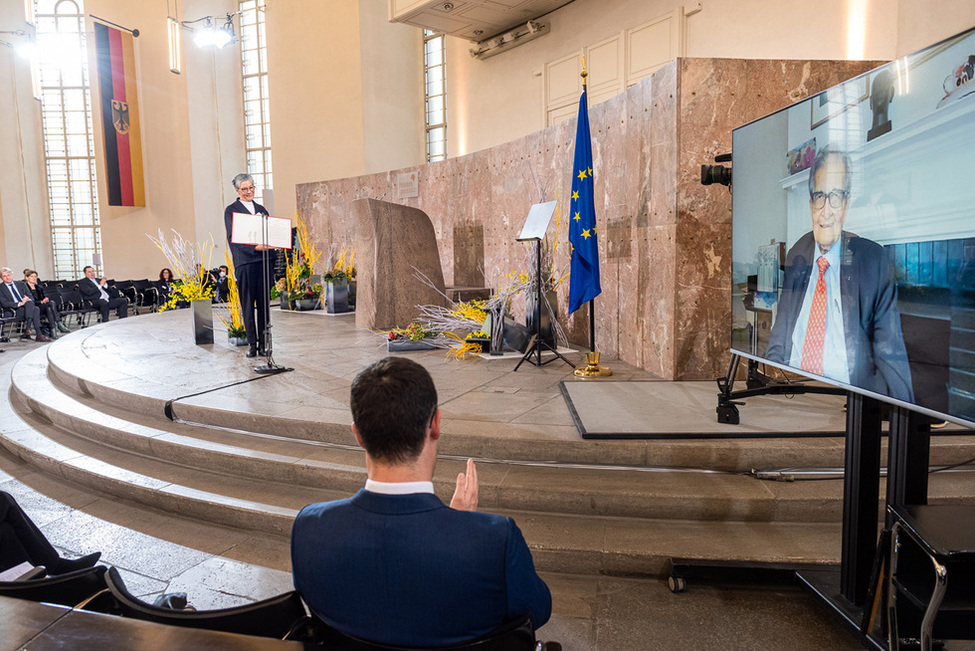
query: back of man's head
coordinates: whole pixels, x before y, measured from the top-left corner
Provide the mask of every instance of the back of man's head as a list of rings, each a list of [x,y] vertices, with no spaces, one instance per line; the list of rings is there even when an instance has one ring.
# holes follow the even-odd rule
[[[427,431],[437,407],[437,394],[432,378],[424,367],[406,358],[389,356],[363,369],[352,382],[350,403],[355,427],[369,456],[378,461],[389,464],[409,462],[417,458],[423,448]]]

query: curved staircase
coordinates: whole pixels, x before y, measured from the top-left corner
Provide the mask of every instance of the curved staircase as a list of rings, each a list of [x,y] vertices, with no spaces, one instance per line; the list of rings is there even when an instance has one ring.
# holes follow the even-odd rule
[[[356,329],[350,319],[291,313],[275,314],[275,343],[282,361],[290,350],[302,350],[293,372],[257,378],[242,354],[225,344],[193,347],[183,313],[175,312],[131,318],[78,331],[5,367],[0,386],[10,397],[0,408],[0,444],[35,468],[61,477],[88,491],[215,523],[287,536],[297,509],[310,502],[347,497],[365,482],[364,457],[349,430],[348,386],[358,369],[385,354],[374,334]],[[429,368],[440,391],[444,433],[435,487],[446,502],[468,455],[478,462],[481,509],[512,515],[524,532],[540,570],[579,573],[662,574],[670,557],[774,561],[837,562],[840,548],[841,481],[761,481],[748,474],[752,469],[842,467],[843,438],[583,441],[576,434],[557,385],[572,372],[550,366],[512,373],[513,361],[444,362],[442,351],[409,354]],[[930,478],[931,501],[975,502],[970,474],[939,472]],[[953,464],[975,456],[975,436],[935,436],[931,456],[933,464]],[[619,365],[616,380],[642,376],[638,370]]]

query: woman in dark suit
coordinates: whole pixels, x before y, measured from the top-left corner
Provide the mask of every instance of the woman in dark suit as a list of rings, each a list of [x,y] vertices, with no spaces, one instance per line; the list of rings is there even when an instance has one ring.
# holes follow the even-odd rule
[[[40,310],[41,317],[47,320],[51,331],[50,337],[57,340],[58,332],[66,333],[70,331],[67,326],[63,323],[56,307],[44,293],[43,287],[38,284],[38,274],[35,270],[29,269],[24,270],[25,281],[32,295],[33,300]]]

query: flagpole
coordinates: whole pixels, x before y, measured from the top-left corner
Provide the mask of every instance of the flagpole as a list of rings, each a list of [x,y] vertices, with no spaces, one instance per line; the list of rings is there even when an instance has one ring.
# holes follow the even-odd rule
[[[590,352],[585,355],[586,365],[575,368],[574,375],[580,377],[604,377],[612,375],[612,370],[599,365],[600,356],[595,347],[595,330],[594,297],[588,301],[589,315],[589,340]],[[585,52],[583,49],[582,58],[582,69],[581,73],[583,89],[586,105],[586,112],[588,120],[587,72],[585,58]]]

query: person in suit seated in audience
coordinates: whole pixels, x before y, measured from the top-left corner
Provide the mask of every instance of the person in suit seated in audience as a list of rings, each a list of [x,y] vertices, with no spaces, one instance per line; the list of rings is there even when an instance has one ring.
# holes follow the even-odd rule
[[[58,331],[65,333],[71,332],[67,326],[63,323],[56,307],[45,294],[43,287],[38,282],[38,273],[34,270],[28,268],[24,270],[25,281],[35,304],[40,310],[42,317],[46,318],[50,328],[52,339],[58,339]]]
[[[127,317],[128,307],[128,299],[122,296],[111,297],[105,288],[106,278],[96,278],[93,266],[85,266],[84,271],[85,278],[80,281],[78,286],[83,298],[89,301],[100,310],[102,323],[107,322],[109,318],[110,309],[114,308],[119,319]]]
[[[54,575],[61,574],[94,566],[101,556],[101,552],[96,552],[77,559],[63,559],[40,530],[17,503],[13,496],[5,492],[0,492],[0,571],[14,567],[26,561],[36,566],[45,566],[47,574]]]
[[[458,478],[449,508],[434,494],[432,482],[441,432],[441,418],[434,381],[423,367],[407,358],[390,356],[360,371],[351,388],[352,429],[359,445],[365,449],[368,480],[364,489],[348,499],[307,505],[297,514],[292,533],[292,564],[295,588],[318,617],[343,633],[381,643],[426,647],[445,646],[468,642],[488,634],[507,621],[530,615],[536,628],[544,624],[551,615],[551,592],[535,570],[531,553],[516,523],[509,517],[476,512],[478,489],[476,469],[471,459]]]
[[[229,300],[229,285],[228,274],[229,268],[225,265],[221,265],[217,269],[210,270],[210,276],[214,286],[214,294],[213,301],[221,303],[225,302]]]
[[[29,328],[33,327],[36,342],[51,342],[49,338],[43,335],[41,329],[40,310],[34,301],[26,283],[13,280],[13,271],[8,267],[3,267],[0,272],[0,306],[5,310],[9,310],[17,320],[23,319],[26,323],[22,338],[29,339]]]

